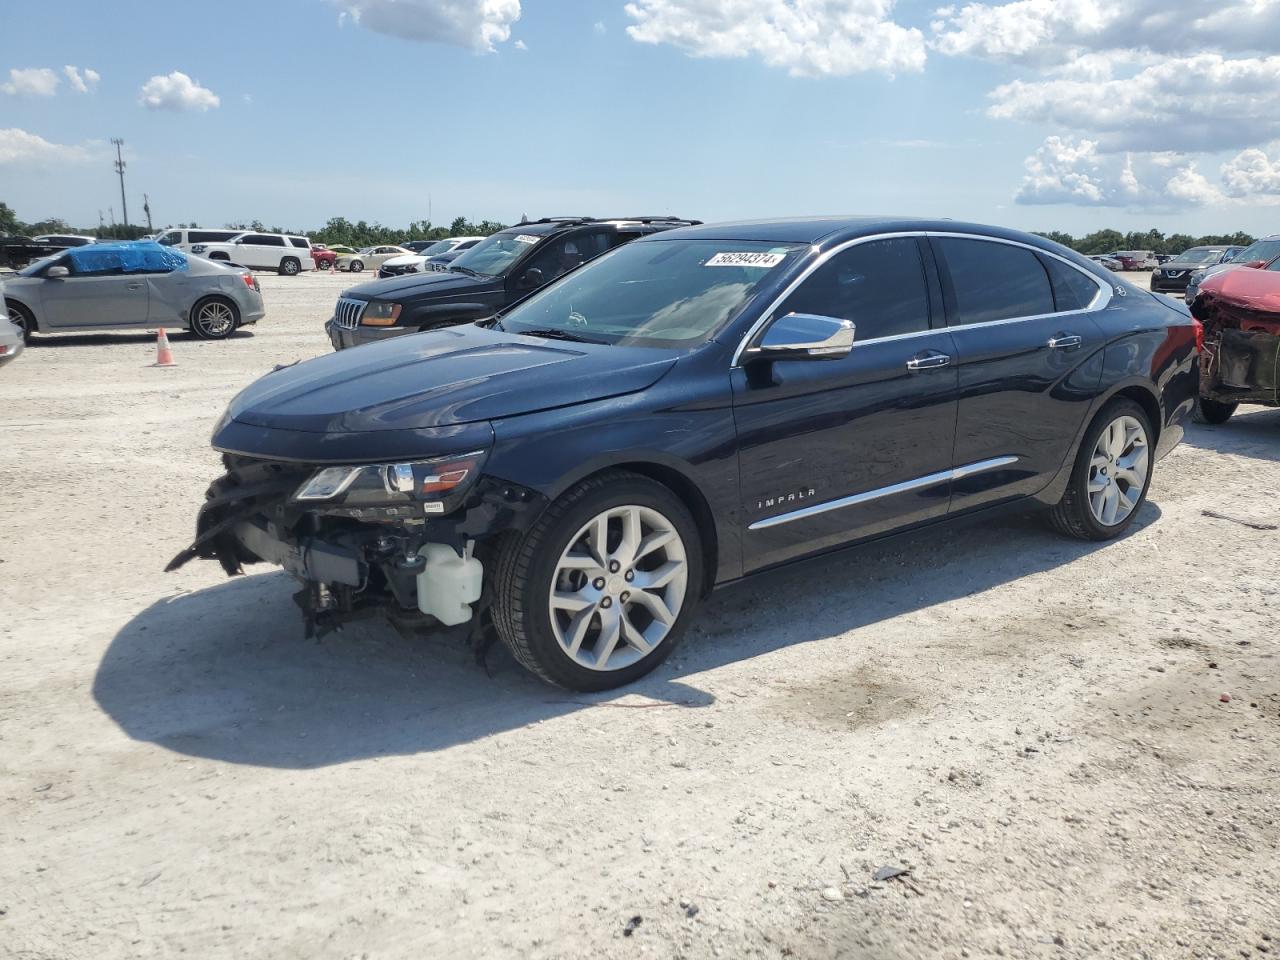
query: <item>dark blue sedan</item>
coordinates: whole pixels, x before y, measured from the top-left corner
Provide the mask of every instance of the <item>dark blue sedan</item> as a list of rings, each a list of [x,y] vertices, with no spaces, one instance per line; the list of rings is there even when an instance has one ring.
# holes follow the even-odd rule
[[[232,574],[253,561],[280,564],[300,580],[299,602],[311,633],[371,611],[425,625],[470,623],[476,645],[499,637],[525,666],[548,681],[582,691],[610,688],[648,673],[669,654],[708,590],[768,568],[910,529],[1008,509],[1042,509],[1056,528],[1074,537],[1103,541],[1125,532],[1144,502],[1156,461],[1178,443],[1197,392],[1199,327],[1183,307],[1130,285],[1074,252],[1034,235],[953,221],[827,218],[702,225],[662,232],[608,252],[487,321],[413,335],[319,358],[268,374],[235,399],[213,437],[227,467],[200,512],[195,543],[174,561],[215,557]]]

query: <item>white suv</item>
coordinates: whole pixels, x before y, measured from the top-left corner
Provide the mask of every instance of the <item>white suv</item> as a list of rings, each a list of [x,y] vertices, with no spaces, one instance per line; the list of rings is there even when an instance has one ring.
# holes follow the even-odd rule
[[[224,242],[192,244],[191,253],[212,260],[227,261],[253,269],[276,271],[283,275],[294,276],[305,270],[309,271],[315,268],[311,253],[311,243],[308,237],[278,234],[243,232]]]

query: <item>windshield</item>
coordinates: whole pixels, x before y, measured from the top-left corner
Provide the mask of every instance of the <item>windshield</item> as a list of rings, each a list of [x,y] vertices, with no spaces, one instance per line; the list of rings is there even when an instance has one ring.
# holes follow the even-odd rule
[[[361,254],[365,255],[374,254],[374,247],[366,247],[362,248],[358,251]]]
[[[1270,261],[1280,255],[1280,239],[1267,239],[1257,241],[1230,259],[1232,263],[1247,263],[1257,261]]]
[[[450,240],[441,240],[431,244],[420,251],[420,255],[431,256],[449,251],[454,247],[454,242]]]
[[[514,232],[504,232],[494,234],[478,243],[453,262],[451,266],[487,276],[497,276],[501,275],[521,256],[543,239],[543,235],[525,234]]]
[[[1178,255],[1175,259],[1177,263],[1182,264],[1201,265],[1218,263],[1225,252],[1224,248],[1192,248]]]
[[[707,341],[747,306],[764,283],[777,276],[808,249],[807,245],[748,241],[701,239],[636,242],[627,244],[576,271],[519,304],[501,317],[502,328],[512,332],[552,331],[569,335],[565,338],[616,344],[691,348]]]

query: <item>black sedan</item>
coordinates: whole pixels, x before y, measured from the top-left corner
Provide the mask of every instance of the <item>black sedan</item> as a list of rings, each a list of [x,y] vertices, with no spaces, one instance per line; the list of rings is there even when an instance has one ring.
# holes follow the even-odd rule
[[[1152,291],[1169,294],[1184,294],[1191,276],[1196,270],[1226,262],[1240,252],[1243,248],[1238,246],[1198,246],[1186,250],[1153,271],[1150,286]]]
[[[1156,461],[1178,443],[1198,390],[1198,328],[1184,308],[1140,290],[1064,247],[1025,233],[948,221],[843,218],[738,223],[667,230],[616,248],[493,318],[333,354],[269,373],[234,399],[212,438],[226,466],[200,510],[196,540],[171,566],[198,556],[218,560],[230,574],[261,560],[283,566],[301,582],[297,600],[313,633],[373,611],[422,625],[467,623],[477,646],[499,637],[522,664],[547,681],[580,690],[608,689],[646,674],[668,655],[708,590],[762,570],[905,530],[1003,510],[1041,508],[1058,531],[1101,541],[1123,534],[1142,508]]]

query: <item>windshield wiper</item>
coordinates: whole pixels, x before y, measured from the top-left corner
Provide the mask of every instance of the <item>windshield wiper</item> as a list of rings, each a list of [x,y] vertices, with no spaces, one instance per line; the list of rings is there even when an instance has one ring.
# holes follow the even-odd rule
[[[510,332],[518,333],[526,336],[602,345],[607,345],[608,341],[588,337],[558,328],[537,328],[526,330],[511,330]]]
[[[468,275],[477,277],[481,275],[476,271],[470,268],[463,266],[449,264],[446,268],[452,271],[461,272]]]

